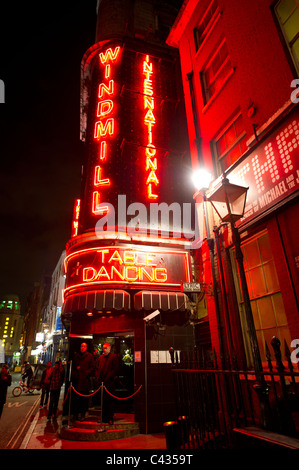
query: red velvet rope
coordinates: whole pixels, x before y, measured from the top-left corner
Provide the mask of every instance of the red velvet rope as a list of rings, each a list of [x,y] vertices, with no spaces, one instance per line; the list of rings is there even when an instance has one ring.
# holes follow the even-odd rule
[[[109,392],[105,386],[103,386],[106,392],[114,398],[118,399],[119,400],[124,400],[129,399],[138,393],[139,391],[142,387],[142,384],[131,396],[121,398],[114,395]],[[69,391],[70,387],[71,388],[79,395],[83,397],[89,397],[93,395],[99,391],[102,387],[102,385],[94,392],[90,394],[86,395],[80,393],[71,385],[68,390],[65,400],[66,401]]]

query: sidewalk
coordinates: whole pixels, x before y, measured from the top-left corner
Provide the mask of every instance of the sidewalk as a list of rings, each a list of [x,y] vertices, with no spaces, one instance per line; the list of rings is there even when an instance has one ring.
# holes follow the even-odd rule
[[[61,398],[58,406],[59,412],[57,420],[48,420],[47,417],[48,412],[47,408],[40,409],[38,404],[33,413],[34,418],[28,431],[19,449],[166,449],[166,441],[163,433],[150,435],[140,434],[130,437],[119,439],[97,442],[92,442],[72,441],[60,438],[59,431],[62,424],[62,415],[61,413],[63,400]]]

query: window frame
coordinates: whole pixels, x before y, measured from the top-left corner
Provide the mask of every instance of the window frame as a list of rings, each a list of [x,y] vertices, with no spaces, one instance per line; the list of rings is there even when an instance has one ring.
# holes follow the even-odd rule
[[[219,53],[224,44],[228,45],[227,44],[226,38],[222,38],[213,54],[209,59],[200,72],[200,78],[204,107],[202,111],[205,112],[205,111],[215,99],[222,90],[225,85],[234,72],[234,68],[232,65],[230,56],[227,50],[227,56],[221,64],[217,71],[213,76],[213,81],[210,82],[210,88],[212,83],[213,84],[217,83],[217,79],[223,70],[226,65],[230,62],[230,69],[219,87],[211,96],[208,92],[208,87],[206,81],[207,70],[211,67],[214,60]]]
[[[299,58],[292,51],[292,47],[295,42],[299,39],[299,30],[297,33],[292,39],[291,42],[288,38],[284,25],[281,21],[280,17],[278,13],[278,7],[282,0],[278,0],[273,7],[273,15],[282,40],[283,40],[283,45],[289,57],[289,59],[295,70],[299,75]],[[297,4],[297,8],[299,9],[299,4],[298,0],[295,0]],[[292,14],[296,11],[294,10]],[[290,16],[287,18],[290,18],[291,14]]]
[[[200,21],[197,25],[193,30],[194,45],[196,52],[196,56],[200,52],[202,48],[205,43],[221,17],[221,12],[217,0],[212,0]],[[205,21],[206,18],[213,5],[213,4],[217,4],[215,11],[209,21],[206,25],[200,36],[197,34],[200,27]],[[202,41],[199,40],[202,38]]]
[[[242,156],[248,149],[248,147],[240,156],[236,161],[232,163],[226,168],[224,168],[222,162],[225,157],[238,145],[239,145],[244,138],[247,134],[245,129],[236,139],[222,154],[218,155],[217,147],[217,143],[227,132],[235,123],[240,116],[242,116],[242,112],[240,111],[235,113],[228,123],[221,131],[217,133],[212,142],[212,151],[214,158],[214,164],[217,176],[220,176],[224,172],[228,170],[235,162],[242,158]]]

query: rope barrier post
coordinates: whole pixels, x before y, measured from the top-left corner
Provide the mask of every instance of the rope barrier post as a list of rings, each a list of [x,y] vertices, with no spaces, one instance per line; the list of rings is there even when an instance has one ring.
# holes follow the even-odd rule
[[[101,388],[101,415],[100,413],[101,419],[100,417],[101,421],[101,425],[103,422],[103,396],[104,388],[104,384],[102,381]]]
[[[70,383],[69,390],[70,394],[69,399],[68,418],[68,426],[66,427],[70,428],[71,427],[70,422],[71,403],[72,385],[71,377],[72,369],[72,360],[70,361],[69,378]]]
[[[101,388],[101,406],[100,421],[100,425],[98,429],[98,432],[104,432],[104,429],[102,425],[103,421],[103,392],[104,384],[102,381]]]

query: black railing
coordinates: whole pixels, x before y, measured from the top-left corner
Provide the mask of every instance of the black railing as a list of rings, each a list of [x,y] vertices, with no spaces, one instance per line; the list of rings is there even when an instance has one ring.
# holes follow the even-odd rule
[[[171,347],[172,369],[176,400],[176,418],[177,448],[230,448],[235,446],[234,438],[236,429],[247,429],[258,428],[293,437],[299,438],[299,372],[295,372],[290,357],[290,352],[285,344],[286,363],[282,362],[279,339],[273,337],[271,343],[277,363],[273,366],[270,351],[266,344],[268,367],[261,372],[262,382],[256,380],[255,372],[248,370],[227,370],[219,369],[215,358],[208,361],[204,360],[197,350],[186,352],[176,353]]]

